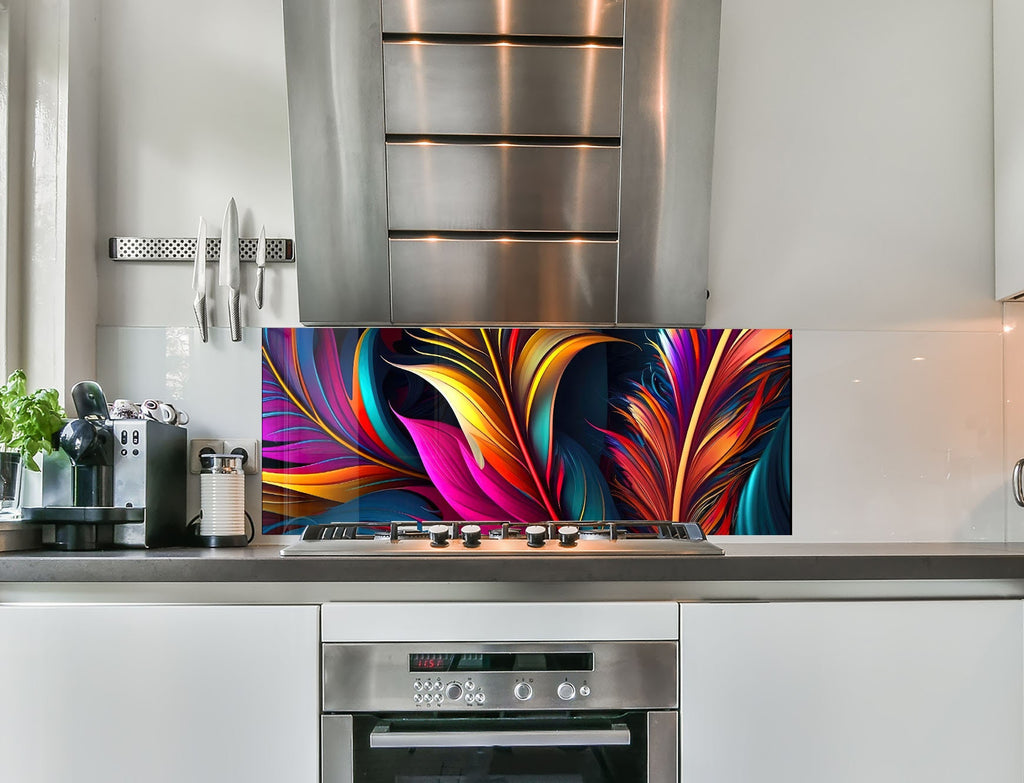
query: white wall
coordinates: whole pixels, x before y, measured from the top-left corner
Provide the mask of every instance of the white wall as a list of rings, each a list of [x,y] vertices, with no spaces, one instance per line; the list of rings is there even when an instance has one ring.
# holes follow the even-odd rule
[[[1003,337],[1000,306],[993,300],[991,9],[974,0],[724,0],[712,221],[708,325],[794,328],[794,538],[798,540],[1003,540],[1006,522],[1001,385]],[[225,200],[233,194],[241,207],[243,236],[265,223],[270,235],[293,236],[280,0],[102,0],[99,235],[189,236],[202,213],[217,234]],[[165,341],[163,328],[191,325],[190,269],[100,261],[100,381],[153,389],[151,397],[174,393],[159,371],[143,379],[121,353],[138,339]],[[297,325],[294,269],[274,269],[268,281],[269,308],[258,314],[244,301],[248,325]],[[219,401],[185,400],[198,430],[216,432]],[[251,373],[252,350],[227,346],[219,354],[224,367]],[[258,432],[259,384],[237,388]],[[224,324],[223,297],[218,297],[216,323]]]
[[[238,204],[241,236],[255,237],[263,224],[269,237],[294,237],[292,212],[281,0],[101,0],[101,24],[99,221],[100,255],[106,256],[105,240],[112,236],[195,236],[200,215],[207,219],[211,236],[219,236],[227,200],[233,196]],[[193,323],[190,265],[161,265],[106,261],[100,264],[100,325],[183,326]],[[256,311],[250,300],[254,281],[252,264],[243,268],[243,323],[251,325],[290,325],[298,322],[294,267],[268,266],[264,311]],[[213,324],[227,325],[226,297],[216,292]]]

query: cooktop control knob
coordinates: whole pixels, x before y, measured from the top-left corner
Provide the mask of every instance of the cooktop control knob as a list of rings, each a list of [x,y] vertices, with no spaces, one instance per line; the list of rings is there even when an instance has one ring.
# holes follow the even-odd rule
[[[527,540],[528,547],[539,547],[543,546],[546,539],[547,531],[545,526],[541,525],[531,525],[525,528],[525,532]]]
[[[556,691],[558,698],[564,701],[569,701],[575,698],[576,690],[573,684],[569,682],[562,682],[557,687]]]
[[[479,525],[470,524],[461,527],[461,533],[464,546],[468,548],[476,547],[480,545],[481,533],[481,529]]]
[[[519,682],[514,687],[513,692],[516,699],[520,701],[527,701],[533,696],[533,690],[529,683],[525,682]]]
[[[461,684],[457,682],[451,682],[447,684],[445,691],[445,697],[450,701],[458,701],[463,696],[463,689]]]
[[[447,525],[437,524],[429,527],[428,532],[430,539],[430,545],[433,547],[443,547],[448,545],[449,528]]]
[[[558,527],[559,545],[568,547],[575,546],[579,536],[579,527],[572,525],[567,525]]]

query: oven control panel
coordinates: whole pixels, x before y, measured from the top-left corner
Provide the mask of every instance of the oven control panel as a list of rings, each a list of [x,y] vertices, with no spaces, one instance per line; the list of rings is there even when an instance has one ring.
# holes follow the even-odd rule
[[[325,712],[388,711],[431,711],[673,709],[677,706],[678,644],[670,641],[632,642],[465,644],[435,642],[425,645],[401,643],[328,643],[323,645],[323,699]]]
[[[558,681],[549,677],[491,677],[459,679],[435,678],[415,678],[411,683],[410,702],[413,707],[426,709],[485,708],[494,705],[495,701],[488,703],[488,693],[505,695],[508,691],[514,700],[525,706],[540,708],[555,706],[559,702],[585,701],[593,694],[586,678],[573,680],[565,679]]]

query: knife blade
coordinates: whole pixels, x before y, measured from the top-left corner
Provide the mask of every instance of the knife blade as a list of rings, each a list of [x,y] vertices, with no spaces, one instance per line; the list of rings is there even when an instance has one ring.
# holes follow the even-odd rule
[[[193,306],[202,342],[208,342],[208,329],[206,299],[206,245],[207,225],[204,217],[200,217],[197,239],[197,245],[194,263],[192,286],[195,293]]]
[[[219,263],[219,284],[229,289],[229,302],[228,309],[231,340],[237,342],[241,340],[239,301],[240,291],[240,256],[238,230],[238,218],[235,200],[231,198],[228,203],[223,223]]]
[[[264,281],[266,257],[266,237],[265,226],[261,226],[260,233],[258,239],[255,259],[256,267],[256,282],[254,294],[254,301],[257,309],[262,309],[264,292]]]

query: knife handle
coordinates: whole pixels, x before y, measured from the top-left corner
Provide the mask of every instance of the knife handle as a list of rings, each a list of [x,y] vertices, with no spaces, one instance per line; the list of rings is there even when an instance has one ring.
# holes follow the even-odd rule
[[[197,293],[193,303],[194,311],[196,318],[202,342],[208,342],[208,331],[206,307],[206,297]]]
[[[230,291],[229,310],[229,323],[232,342],[241,342],[240,311],[240,292],[236,289]]]
[[[254,302],[257,309],[262,309],[264,292],[264,267],[260,266],[257,266],[256,273],[256,281],[254,295]]]

